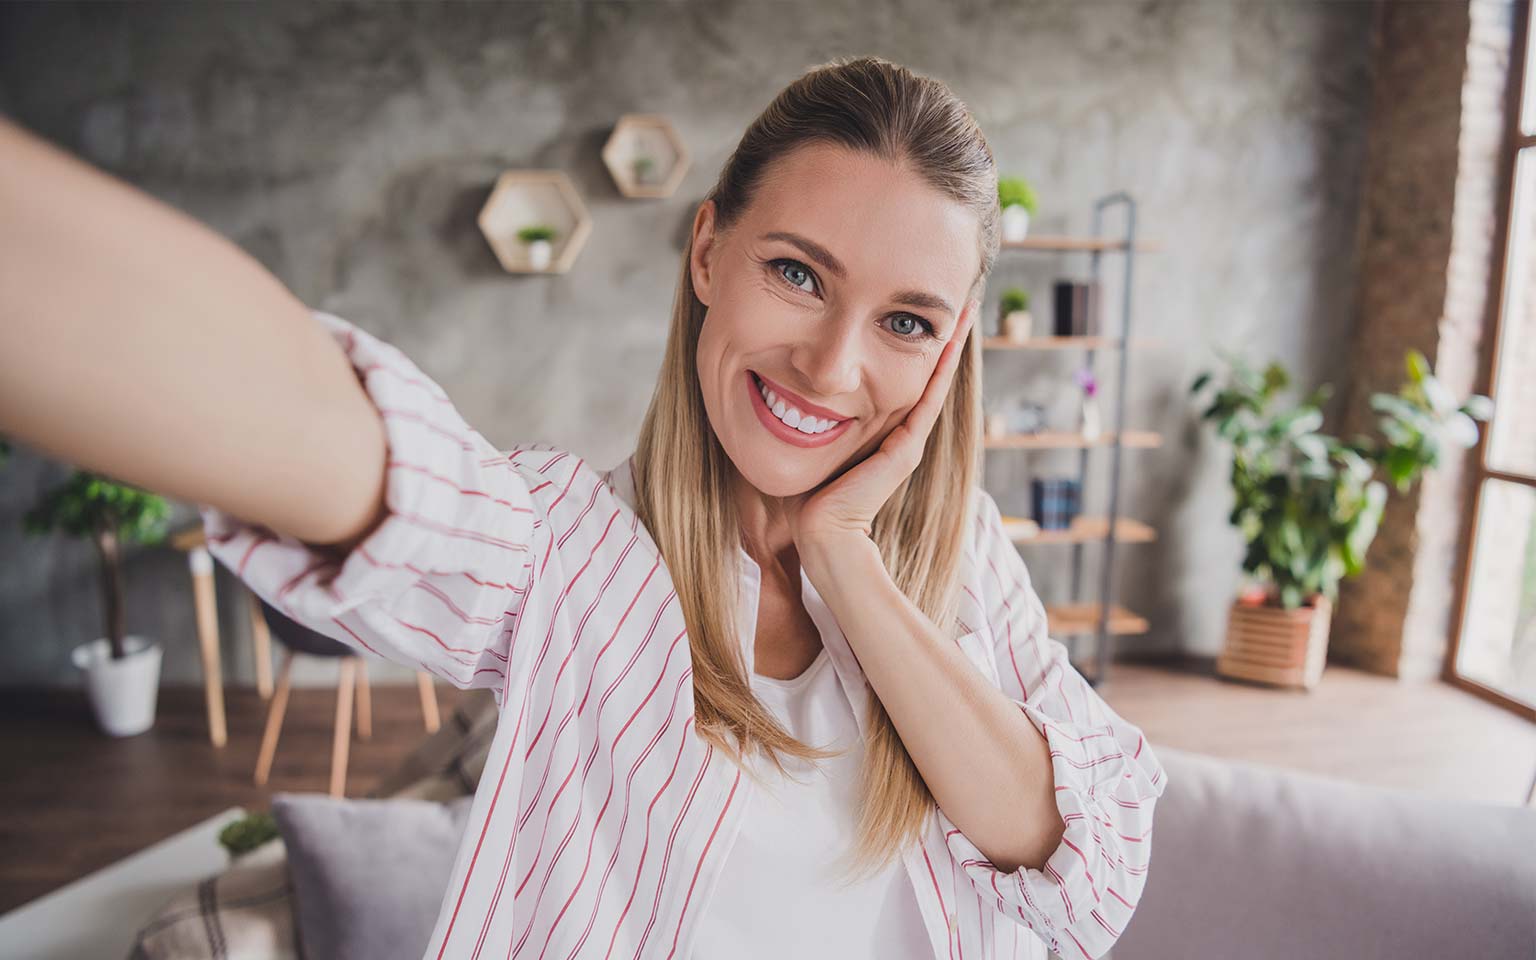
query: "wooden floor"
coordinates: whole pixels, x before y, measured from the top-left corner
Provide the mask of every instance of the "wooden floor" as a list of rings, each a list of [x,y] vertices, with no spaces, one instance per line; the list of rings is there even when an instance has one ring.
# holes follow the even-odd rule
[[[326,791],[335,693],[322,689],[294,689],[269,787],[256,788],[251,781],[266,705],[252,689],[228,689],[229,744],[217,750],[208,743],[200,688],[162,689],[155,729],[120,741],[97,732],[82,692],[9,690],[0,697],[0,910],[9,910],[233,805],[265,810],[273,791]],[[1098,693],[1157,745],[1485,803],[1521,804],[1536,772],[1536,726],[1443,683],[1411,685],[1330,664],[1319,687],[1307,694],[1215,678],[1207,660],[1157,664],[1116,663]],[[373,686],[373,740],[352,743],[347,794],[362,796],[425,735],[414,686]],[[440,706],[445,719],[464,694],[439,683]]]
[[[228,743],[221,749],[210,745],[201,687],[168,687],[160,690],[155,727],[141,735],[117,740],[97,730],[83,691],[46,691],[10,688],[0,694],[0,910],[5,912],[232,806],[263,811],[275,792],[327,792],[335,706],[335,689],[293,688],[268,785],[255,787],[253,775],[268,704],[251,688],[226,688]],[[347,796],[363,796],[427,735],[416,685],[371,685],[372,738],[361,742],[354,733],[348,764]],[[446,723],[464,692],[442,683],[436,685],[441,716]]]

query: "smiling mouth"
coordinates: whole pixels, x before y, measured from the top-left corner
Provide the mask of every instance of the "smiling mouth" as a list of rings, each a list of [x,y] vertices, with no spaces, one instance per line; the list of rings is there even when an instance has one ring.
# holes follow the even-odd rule
[[[846,431],[855,418],[835,420],[813,416],[802,416],[798,409],[787,403],[768,387],[754,371],[748,370],[747,387],[754,395],[749,401],[761,423],[777,438],[792,445],[802,447],[818,447],[829,443]],[[808,423],[811,429],[805,429]]]

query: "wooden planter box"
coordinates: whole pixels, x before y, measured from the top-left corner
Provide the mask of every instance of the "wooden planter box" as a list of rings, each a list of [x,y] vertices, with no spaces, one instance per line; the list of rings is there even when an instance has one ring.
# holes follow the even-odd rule
[[[1325,664],[1332,608],[1326,596],[1320,594],[1311,600],[1313,605],[1289,610],[1279,606],[1234,600],[1231,607],[1225,648],[1217,658],[1215,669],[1218,675],[1276,686],[1312,689],[1320,678]]]

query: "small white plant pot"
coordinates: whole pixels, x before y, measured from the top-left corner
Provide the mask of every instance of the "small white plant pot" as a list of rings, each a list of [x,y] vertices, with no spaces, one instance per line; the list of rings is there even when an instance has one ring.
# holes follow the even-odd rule
[[[1002,323],[1004,337],[1009,341],[1021,343],[1031,338],[1033,325],[1031,313],[1027,310],[1011,311],[1004,315]]]
[[[104,637],[78,646],[71,651],[71,660],[85,675],[85,686],[99,727],[110,736],[127,737],[147,731],[154,723],[163,651],[162,644],[145,637],[131,634],[124,637],[126,655],[120,660],[112,659],[110,640]]]
[[[1084,439],[1090,441],[1097,440],[1101,433],[1101,428],[1097,400],[1097,396],[1083,396],[1080,426],[1081,433]]]
[[[991,413],[986,416],[985,423],[985,433],[988,438],[1000,438],[1007,434],[1008,428],[1008,417],[1002,413]]]
[[[1018,204],[1014,204],[1003,208],[1001,216],[1003,237],[1006,242],[1015,242],[1022,241],[1027,236],[1030,219],[1028,209]]]
[[[528,243],[528,253],[530,265],[536,270],[543,270],[549,267],[552,257],[552,243],[548,240],[536,240]]]

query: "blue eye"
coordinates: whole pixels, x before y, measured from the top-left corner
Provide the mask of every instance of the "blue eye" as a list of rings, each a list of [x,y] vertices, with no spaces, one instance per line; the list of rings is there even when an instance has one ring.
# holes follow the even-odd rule
[[[910,333],[893,330],[900,338],[910,341],[917,341],[934,337],[936,333],[934,326],[927,320],[912,314],[900,313],[892,316],[893,325],[907,320],[917,324],[922,332]],[[790,280],[781,265],[786,265],[814,281],[815,274],[803,263],[792,258],[776,258],[768,261],[769,266],[773,268],[775,274],[795,289],[805,292],[813,292],[804,289],[800,284]]]

